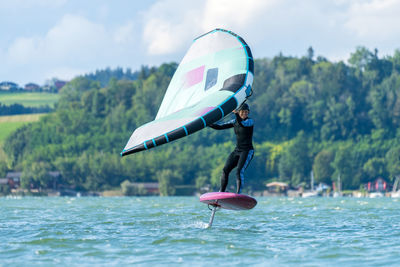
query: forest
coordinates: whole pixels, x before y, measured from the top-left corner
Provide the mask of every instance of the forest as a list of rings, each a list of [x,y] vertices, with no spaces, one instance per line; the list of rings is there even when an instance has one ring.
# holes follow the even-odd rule
[[[0,116],[7,115],[29,114],[38,113],[47,113],[52,111],[52,109],[50,106],[30,107],[26,107],[20,104],[2,105],[4,104],[0,103]]]
[[[315,56],[311,46],[302,57],[285,56],[280,54],[270,59],[255,59],[255,74],[252,97],[248,101],[250,108],[250,116],[255,122],[254,134],[255,156],[246,172],[245,192],[264,190],[268,181],[284,181],[294,187],[309,184],[311,171],[313,171],[316,183],[322,182],[331,185],[340,174],[343,189],[355,190],[380,177],[391,183],[400,172],[400,52],[396,50],[393,55],[379,57],[377,49],[371,51],[364,47],[357,47],[347,61],[332,62],[321,56]],[[135,128],[154,119],[166,89],[177,67],[177,63],[165,63],[158,67],[144,67],[135,73],[134,80],[125,80],[123,72],[118,78],[101,75],[81,76],[74,79],[64,86],[54,112],[42,117],[39,122],[25,125],[9,136],[4,146],[9,161],[0,164],[6,168],[22,172],[22,186],[51,187],[52,181],[48,171],[61,171],[62,179],[59,183],[82,191],[116,189],[125,181],[138,182],[159,182],[161,195],[178,195],[184,187],[218,189],[220,175],[226,158],[234,148],[235,142],[233,130],[217,131],[210,128],[204,129],[190,136],[160,147],[121,158],[120,153]]]

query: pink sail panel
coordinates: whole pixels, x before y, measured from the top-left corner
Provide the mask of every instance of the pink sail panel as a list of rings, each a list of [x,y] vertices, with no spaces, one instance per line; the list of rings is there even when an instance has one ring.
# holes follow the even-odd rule
[[[193,114],[196,116],[202,116],[206,114],[212,110],[216,108],[212,106],[213,107],[206,107],[200,110]]]
[[[185,74],[184,83],[185,84],[184,88],[188,88],[203,81],[205,67],[204,65],[190,71]]]

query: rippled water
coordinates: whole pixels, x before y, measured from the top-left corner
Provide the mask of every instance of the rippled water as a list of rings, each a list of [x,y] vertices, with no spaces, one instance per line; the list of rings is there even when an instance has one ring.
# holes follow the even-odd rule
[[[377,266],[400,265],[400,201],[388,198],[377,199],[329,198],[304,199],[298,198],[258,198],[258,205],[251,211],[235,211],[223,210],[217,211],[212,229],[206,228],[211,212],[195,197],[90,198],[28,198],[0,198],[0,266],[50,265],[97,265],[104,266],[127,265],[181,265],[204,266],[214,263],[226,266],[246,264],[258,266],[295,265],[318,266]]]

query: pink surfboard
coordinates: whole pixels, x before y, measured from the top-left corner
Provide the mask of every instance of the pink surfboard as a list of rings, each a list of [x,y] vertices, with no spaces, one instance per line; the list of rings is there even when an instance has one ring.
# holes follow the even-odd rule
[[[235,210],[246,210],[251,209],[256,206],[257,202],[254,198],[246,195],[233,193],[229,192],[209,192],[211,193],[206,193],[200,196],[200,202],[211,205],[215,207],[218,207],[226,209]]]

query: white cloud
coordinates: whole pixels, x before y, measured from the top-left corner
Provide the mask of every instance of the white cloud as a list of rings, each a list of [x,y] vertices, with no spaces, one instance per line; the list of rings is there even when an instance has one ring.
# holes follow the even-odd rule
[[[127,67],[136,68],[143,64],[147,64],[139,54],[141,53],[140,42],[137,37],[139,30],[135,20],[131,19],[119,24],[107,25],[89,19],[81,15],[67,14],[63,16],[42,35],[35,35],[18,37],[12,40],[0,55],[4,60],[6,68],[0,68],[0,76],[11,77],[15,72],[24,73],[22,80],[24,82],[33,81],[40,82],[53,77],[65,79],[69,79],[76,75],[94,71],[101,68],[122,66],[120,67]]]
[[[65,59],[76,56],[81,58],[76,58],[73,60],[80,60],[89,59],[98,56],[99,48],[102,48],[107,41],[107,32],[103,25],[94,23],[83,17],[74,15],[65,15],[59,23],[46,34],[45,41],[45,45],[44,49],[55,59]]]
[[[16,39],[9,47],[8,52],[10,63],[26,63],[34,61],[45,63],[54,63],[58,61],[63,60],[71,62],[76,61],[81,62],[96,57],[100,51],[99,49],[107,39],[107,35],[103,26],[91,22],[84,17],[73,15],[65,15],[54,27],[50,29],[44,37],[21,37]]]
[[[184,1],[174,0],[161,0],[152,5],[145,14],[143,36],[143,40],[147,47],[148,54],[154,57],[172,55],[186,50],[191,43],[187,41],[201,34],[216,28],[226,28],[242,36],[250,45],[256,58],[266,56],[270,57],[282,52],[287,55],[300,56],[305,55],[307,48],[312,45],[317,55],[321,55],[333,60],[346,60],[356,47],[362,45],[372,49],[376,47],[388,55],[398,47],[400,32],[400,0],[354,0],[350,1],[342,0],[325,1],[315,0],[300,1],[288,0],[246,0],[206,0],[188,4]]]
[[[36,57],[38,50],[41,45],[42,41],[40,39],[34,38],[18,37],[12,44],[8,49],[7,57],[8,57],[10,63],[17,64],[24,64],[28,63],[31,59]]]
[[[122,62],[120,55],[131,56],[134,45],[135,28],[133,22],[128,22],[124,25],[117,25],[113,28],[107,29],[104,25],[93,22],[82,16],[66,14],[52,27],[42,36],[37,36],[19,37],[13,40],[6,50],[4,56],[7,67],[6,73],[12,70],[16,70],[20,71],[25,68],[29,68],[31,72],[35,72],[38,76],[34,80],[43,80],[53,77],[47,75],[53,75],[60,78],[71,77],[83,71],[88,72],[103,67],[120,65],[118,62],[127,63],[127,59]],[[36,68],[41,70],[39,74]]]
[[[345,25],[352,32],[361,40],[379,39],[388,40],[397,39],[400,34],[400,2],[395,0],[374,0],[363,2],[364,1],[357,2],[351,5],[348,12],[348,20]]]
[[[299,56],[305,55],[307,48],[312,45],[316,54],[324,56],[331,60],[346,60],[356,47],[362,45],[370,49],[379,48],[380,55],[393,53],[400,45],[400,0],[334,0],[330,1],[312,0],[301,1],[289,0],[208,0],[198,1],[176,0],[153,0],[152,3],[120,0],[112,4],[105,0],[101,1],[95,6],[76,0],[26,0],[0,1],[0,62],[5,63],[0,66],[0,76],[10,79],[33,79],[39,82],[49,75],[58,76],[56,72],[63,73],[60,78],[69,76],[80,71],[93,71],[100,68],[117,66],[137,68],[141,65],[157,65],[169,61],[178,61],[188,49],[194,38],[216,28],[226,28],[242,36],[250,46],[255,58],[272,57],[281,52],[286,55]],[[15,24],[15,14],[20,16]]]
[[[264,14],[267,9],[275,5],[280,1],[276,0],[263,1],[255,0],[237,1],[227,0],[207,0],[201,21],[202,28],[205,32],[217,28],[226,28],[234,30],[245,30],[258,18]]]
[[[183,0],[164,0],[156,3],[143,15],[145,23],[143,31],[143,39],[147,47],[147,50],[150,55],[159,55],[173,53],[178,51],[182,48],[184,44],[190,44],[190,42],[199,32],[201,13],[203,6],[202,2],[198,0],[198,4]]]
[[[231,30],[243,37],[256,52],[255,57],[277,55],[280,51],[294,55],[302,55],[306,53],[306,49],[311,45],[322,45],[333,46],[332,40],[338,39],[343,30],[343,22],[346,15],[343,11],[349,5],[341,0],[330,2],[315,0],[306,1],[280,0],[249,0],[244,2],[240,0],[215,0],[199,1],[194,4],[185,4],[185,1],[173,0],[162,0],[153,5],[145,14],[143,39],[146,45],[149,55],[158,56],[172,54],[185,49],[191,44],[187,41],[216,28],[223,28]]]
[[[199,1],[195,3],[182,0],[163,0],[154,4],[144,15],[145,24],[143,34],[143,39],[147,46],[147,50],[150,55],[161,55],[174,53],[182,49],[186,45],[190,45],[190,41],[200,35],[216,28],[226,28],[235,31],[236,29],[240,31],[247,30],[248,26],[255,23],[256,19],[262,17],[264,10],[278,3],[278,0],[263,1],[253,0],[249,0],[245,2],[237,0],[217,0]]]
[[[173,25],[173,24],[161,19],[153,18],[147,24],[144,30],[144,38],[148,45],[148,52],[153,55],[166,54],[175,52],[181,48],[182,40],[181,38],[185,36],[184,29],[178,25]]]

